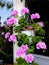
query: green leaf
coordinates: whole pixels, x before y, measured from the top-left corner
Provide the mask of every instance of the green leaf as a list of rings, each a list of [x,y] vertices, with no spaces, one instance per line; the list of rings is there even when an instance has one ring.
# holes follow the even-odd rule
[[[32,65],[40,65],[38,63],[34,62],[33,61]]]
[[[21,33],[17,35],[18,43],[20,45],[24,44],[28,44],[29,45],[30,44],[29,40],[29,36],[25,35],[27,34],[21,34]]]
[[[24,25],[26,22],[26,18],[25,20],[24,16],[20,16],[22,17],[20,18],[18,23],[21,25]]]
[[[30,49],[30,47],[27,51],[27,53],[31,53],[34,52],[34,49]]]
[[[23,64],[21,63],[25,61],[24,59],[20,57],[21,58],[16,58],[16,62],[19,64]]]
[[[18,63],[14,63],[14,65],[18,65]]]
[[[22,28],[21,26],[15,26],[14,31],[17,32],[21,32]]]
[[[16,62],[18,62],[14,64],[16,65],[31,65],[24,60],[24,59],[20,57],[21,58],[16,58]]]
[[[23,65],[30,65],[30,64],[24,61],[22,64]]]
[[[33,28],[36,30],[40,30],[42,27],[41,28],[38,24],[34,23],[33,24]]]
[[[32,37],[32,40],[34,44],[35,44],[43,39],[43,37],[41,36],[36,36]]]

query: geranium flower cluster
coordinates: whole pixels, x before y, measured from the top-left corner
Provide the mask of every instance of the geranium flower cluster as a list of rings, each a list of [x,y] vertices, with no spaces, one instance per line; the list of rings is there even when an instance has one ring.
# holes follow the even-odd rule
[[[45,43],[45,42],[40,41],[40,43],[39,41],[36,45],[36,49],[46,49],[47,47]]]
[[[29,63],[32,63],[34,60],[34,56],[30,53],[31,54],[27,54],[25,57],[25,61]]]
[[[21,45],[21,46],[16,52],[16,56],[24,58],[27,63],[32,63],[34,60],[34,56],[30,53],[31,54],[26,54],[27,50],[28,50],[28,46],[26,45]]]
[[[5,34],[5,38],[9,40],[9,42],[13,41],[11,42],[16,42],[16,40],[17,40],[15,35],[14,34],[10,35],[10,32],[8,32]]]
[[[29,13],[29,9],[25,7],[21,10],[21,14],[23,15],[27,13],[28,14]]]
[[[7,26],[11,26],[19,21],[17,19],[12,17],[13,18],[8,19],[6,22]],[[29,9],[25,7],[21,10],[21,14],[23,15],[27,13],[28,15],[30,13]],[[36,19],[36,18],[39,19],[40,17],[39,13],[34,13],[36,14],[31,14],[31,20]],[[18,15],[18,11],[16,10],[15,10],[11,12],[11,16],[13,16]],[[38,25],[42,27],[44,26],[44,23],[42,22],[37,22]],[[32,26],[30,24],[29,28],[32,29]]]
[[[18,15],[18,11],[14,10],[15,11],[11,12],[11,16]]]
[[[8,19],[6,23],[8,25],[6,26],[11,26],[17,22],[19,21],[15,18],[11,18],[9,19]]]
[[[37,13],[31,15],[31,19],[37,19],[35,18],[39,19],[40,17],[41,16]]]
[[[16,55],[19,57],[24,57],[24,54],[25,56],[27,49],[28,51],[28,46],[26,45],[21,45],[21,47],[17,50]]]
[[[34,61],[34,57],[31,53],[27,54],[28,47],[27,43],[26,45],[21,45],[21,47],[19,47],[19,48],[16,52],[16,56],[19,58],[20,57],[24,59],[27,63],[32,63]],[[12,26],[12,25],[17,23],[18,22],[17,18],[15,18],[12,16],[18,15],[19,12],[16,10],[14,10],[11,14],[12,17],[6,21],[7,26],[10,26],[8,27]],[[8,32],[5,34],[5,38],[8,39],[9,42],[13,41],[11,42],[16,42],[17,40],[16,36],[14,34],[10,35],[10,32]],[[45,43],[46,42],[39,41],[36,45],[36,49],[47,49],[47,47]],[[30,17],[33,22],[33,19],[39,19],[40,17],[39,13],[33,13],[35,14],[31,14]],[[29,9],[25,7],[21,10],[21,14],[23,15],[27,13],[28,15],[30,13]],[[40,22],[35,23],[41,27],[44,27],[44,23],[42,21]],[[31,24],[27,27],[31,30],[33,29],[33,28],[32,24]],[[39,31],[39,33],[40,33],[40,32]]]

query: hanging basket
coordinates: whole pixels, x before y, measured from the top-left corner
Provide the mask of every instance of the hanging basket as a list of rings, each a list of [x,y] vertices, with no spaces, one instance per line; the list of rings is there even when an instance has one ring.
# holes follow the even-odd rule
[[[34,36],[35,34],[34,30],[25,30],[20,32],[23,33],[29,36],[31,35]]]

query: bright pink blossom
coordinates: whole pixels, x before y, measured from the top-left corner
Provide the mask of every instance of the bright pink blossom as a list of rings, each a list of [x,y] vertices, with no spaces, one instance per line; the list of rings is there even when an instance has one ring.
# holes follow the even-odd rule
[[[22,43],[21,48],[23,51],[24,52],[26,52],[28,50],[28,46],[27,45],[23,45]]]
[[[9,26],[10,26],[16,23],[17,21],[17,19],[15,18],[12,18],[8,19],[6,23],[8,27]]]
[[[34,56],[31,54],[27,54],[25,57],[25,61],[29,63],[32,63],[34,60]]]
[[[30,29],[34,28],[30,25],[29,28]]]
[[[39,13],[36,13],[31,15],[31,19],[37,19],[35,18],[39,19],[40,17]]]
[[[17,41],[15,40],[17,40],[15,35],[13,33],[9,38],[9,42],[12,42],[10,41],[15,42]]]
[[[31,17],[31,19],[35,19],[35,14],[32,14]]]
[[[35,13],[35,18],[38,18],[39,20],[40,16],[39,13]]]
[[[18,15],[18,11],[16,10],[15,10],[11,12],[11,16]]]
[[[25,7],[21,10],[21,14],[29,13],[29,9]]]
[[[44,27],[44,23],[42,22],[37,22],[38,25],[42,27]]]
[[[21,45],[21,47],[16,51],[16,55],[19,57],[25,57],[26,53],[27,49],[28,51],[28,46],[26,45]]]
[[[46,45],[45,42],[41,42],[41,41],[36,44],[36,49],[46,49]]]
[[[23,57],[24,58],[26,54],[26,52],[24,52],[20,47],[16,52],[16,56],[21,57]]]
[[[8,37],[9,39],[10,33],[10,32],[7,32],[5,35],[6,40]]]

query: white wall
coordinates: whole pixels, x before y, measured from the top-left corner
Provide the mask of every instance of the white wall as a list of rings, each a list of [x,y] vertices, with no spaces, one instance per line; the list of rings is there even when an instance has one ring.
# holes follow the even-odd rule
[[[16,10],[20,13],[17,15],[21,16],[21,12],[20,14],[22,8],[25,7],[25,0],[23,0],[23,2],[20,1],[22,0],[13,0],[13,10],[17,9]],[[20,47],[17,46],[17,40],[16,43],[13,43],[13,62],[16,62],[16,56],[17,58],[16,54],[16,50]],[[14,31],[13,30],[13,32],[14,32]]]
[[[20,1],[22,0],[13,0],[13,9],[16,9],[19,13],[20,16],[21,14],[20,12],[21,10],[25,5],[25,0],[23,0],[23,2]]]

